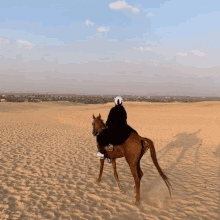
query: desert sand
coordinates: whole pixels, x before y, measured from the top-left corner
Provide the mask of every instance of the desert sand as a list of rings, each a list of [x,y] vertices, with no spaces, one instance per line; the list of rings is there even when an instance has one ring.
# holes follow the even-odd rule
[[[93,156],[97,151],[96,140],[92,133],[92,114],[96,116],[100,113],[103,119],[106,120],[110,109],[114,103],[96,105],[76,104],[67,102],[15,103],[1,102],[0,107],[0,219],[62,219],[84,220],[107,219],[121,220],[128,219],[136,220],[143,219],[163,220],[176,219],[205,219],[209,220],[220,219],[220,102],[180,103],[149,103],[123,102],[128,115],[128,124],[138,131],[141,136],[147,137],[154,141],[159,164],[173,184],[174,193],[172,199],[164,182],[157,171],[151,159],[149,151],[142,158],[141,165],[144,175],[141,181],[141,203],[139,207],[135,205],[134,179],[124,158],[116,160],[119,179],[126,194],[121,194],[114,178],[112,166],[106,160],[102,179],[99,185],[94,182],[98,178],[100,161]]]

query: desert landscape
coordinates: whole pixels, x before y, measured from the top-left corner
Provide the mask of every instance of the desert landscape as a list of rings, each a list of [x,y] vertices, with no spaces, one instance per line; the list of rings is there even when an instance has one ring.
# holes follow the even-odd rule
[[[4,102],[0,103],[0,219],[62,219],[87,220],[110,219],[114,220],[135,219],[176,219],[206,219],[214,220],[220,219],[220,144],[219,133],[220,127],[220,102],[183,103],[174,102],[168,103],[124,102],[128,117],[128,124],[138,131],[141,136],[147,137],[154,141],[159,164],[172,183],[174,192],[171,198],[164,182],[153,164],[149,151],[142,158],[141,165],[144,175],[141,181],[141,206],[135,206],[134,179],[124,158],[116,160],[119,179],[125,194],[121,194],[114,178],[112,166],[106,160],[101,182],[97,185],[94,181],[98,178],[100,161],[93,156],[97,151],[96,140],[92,133],[92,114],[96,116],[100,113],[103,119],[106,120],[110,109],[114,106],[114,102],[105,104],[89,105],[78,103],[62,102],[12,103]]]
[[[220,220],[220,66],[220,29],[216,21],[220,19],[220,1],[193,1],[158,0],[150,1],[114,0],[49,1],[42,0],[34,1],[1,1],[0,16],[0,220],[189,220]],[[139,163],[144,175],[139,183],[132,154],[139,156],[144,147],[152,145],[147,139],[130,138],[129,143],[115,148],[115,152],[107,153],[126,155],[127,162],[125,158],[116,159],[117,171],[122,189],[121,192],[114,176],[115,162],[105,161],[101,182],[97,181],[100,171],[101,149],[98,155],[96,137],[92,135],[102,131],[100,120],[95,121],[93,134],[93,121],[100,113],[102,119],[106,122],[109,112],[117,100],[121,95],[127,115],[127,123],[143,137],[153,141],[159,165],[172,184],[173,192],[171,197],[166,185],[155,166],[154,149],[148,150]],[[118,125],[122,125],[126,122],[115,118],[125,116],[123,107],[110,119]],[[99,138],[105,148],[109,133],[104,131]],[[139,178],[142,174],[138,162],[137,170]],[[138,195],[136,199],[134,176],[136,181]],[[139,200],[139,186],[140,184],[140,205],[135,205]],[[116,136],[117,141],[125,136]],[[142,147],[138,148],[141,140]]]

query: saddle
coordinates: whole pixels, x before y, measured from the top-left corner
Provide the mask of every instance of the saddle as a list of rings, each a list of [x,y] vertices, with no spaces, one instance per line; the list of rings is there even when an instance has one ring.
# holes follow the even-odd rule
[[[110,145],[104,147],[105,150],[108,151],[113,151],[114,150],[114,146],[112,144],[108,144]],[[107,158],[108,162],[111,163],[112,161],[112,159],[111,158]]]
[[[108,144],[110,145],[104,147],[105,150],[108,151],[113,151],[114,150],[114,146],[112,144]]]

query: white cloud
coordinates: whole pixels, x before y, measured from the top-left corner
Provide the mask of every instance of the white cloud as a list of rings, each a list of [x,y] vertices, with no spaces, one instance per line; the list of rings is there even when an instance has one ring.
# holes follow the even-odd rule
[[[137,8],[132,8],[132,12],[137,13],[139,12],[139,9]]]
[[[108,6],[114,10],[124,10],[132,8],[131,6],[127,5],[128,4],[124,1],[118,1],[116,2],[108,4],[110,5]]]
[[[26,49],[32,49],[35,45],[32,43],[31,42],[19,39],[16,41],[18,48],[22,48],[23,45],[25,48]]]
[[[146,14],[149,16],[154,16],[154,13],[150,12]]]
[[[89,20],[86,20],[85,22],[87,26],[91,26],[89,25],[93,26],[95,24]]]
[[[9,40],[7,39],[0,38],[0,44],[5,44],[9,43]]]
[[[96,29],[98,30],[97,31],[101,33],[107,32],[111,29],[107,27],[100,27]]]
[[[183,53],[179,52],[181,53],[176,53],[177,55],[182,56],[187,56],[187,53]]]
[[[129,10],[133,12],[134,13],[138,13],[139,11],[139,9],[138,8],[134,8],[130,5],[129,5],[124,1],[116,1],[118,2],[111,3],[110,2],[109,7],[114,10]]]
[[[205,54],[202,52],[198,50],[191,50],[190,53],[191,51],[194,55],[202,57],[206,55],[207,54]]]
[[[150,48],[139,46],[141,47],[136,48],[138,47],[134,47],[132,48],[138,50],[142,52],[143,51],[151,51],[151,49]]]

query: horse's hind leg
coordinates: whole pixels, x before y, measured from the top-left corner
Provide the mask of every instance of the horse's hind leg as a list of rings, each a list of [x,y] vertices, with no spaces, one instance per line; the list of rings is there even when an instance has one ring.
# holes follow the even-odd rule
[[[130,166],[131,172],[133,176],[135,181],[136,197],[136,204],[137,206],[140,202],[140,179],[138,175],[137,168],[137,166],[134,166],[129,164]]]
[[[141,154],[140,154],[137,164],[137,169],[138,175],[140,179],[140,181],[143,175],[143,173],[140,166],[140,161],[145,152],[145,149],[143,147],[142,145],[142,147]]]
[[[142,177],[143,175],[143,173],[140,166],[140,161],[138,161],[137,166],[137,170],[140,181]]]
[[[104,163],[104,159],[100,159],[100,170],[99,177],[96,181],[96,183],[99,183],[101,180],[102,175],[103,171]]]
[[[141,180],[141,179],[143,175],[143,173],[140,166],[140,159],[137,164],[137,171],[139,179]],[[136,191],[136,185],[135,183],[134,187],[135,193]]]
[[[116,168],[116,160],[114,159],[112,159],[112,163],[114,172],[114,176],[117,182],[119,188],[122,193],[125,194],[125,193],[122,189],[120,182],[118,178],[118,176]]]
[[[139,157],[139,159],[137,165],[137,171],[140,179],[140,181],[143,175],[143,173],[140,166],[140,161],[143,156],[145,153],[149,148],[148,146],[145,146],[143,141],[141,141],[142,148],[141,153]],[[144,139],[148,140],[145,138],[144,138]]]
[[[137,159],[135,163],[135,158],[130,158],[128,156],[124,157],[126,158],[126,160],[130,167],[131,172],[134,178],[135,183],[136,195],[136,204],[137,206],[140,202],[140,180],[137,168],[138,161]],[[131,160],[133,159],[133,161]]]
[[[140,181],[142,179],[143,173],[140,166],[140,161],[146,150],[144,148],[142,144],[142,148],[141,153],[139,157],[139,159],[137,163],[137,170]],[[135,184],[134,189],[136,189],[136,185]]]
[[[137,170],[140,181],[141,180],[143,176],[143,173],[140,166],[140,161],[142,157],[149,148],[149,147],[144,145],[143,141],[141,141],[142,148],[141,153],[139,157],[139,159],[137,165]],[[136,185],[135,184],[134,189],[136,189]],[[145,139],[148,140],[146,138],[142,138],[145,140]]]

